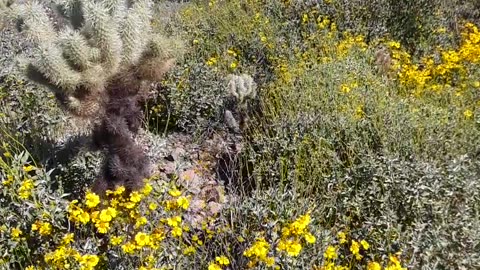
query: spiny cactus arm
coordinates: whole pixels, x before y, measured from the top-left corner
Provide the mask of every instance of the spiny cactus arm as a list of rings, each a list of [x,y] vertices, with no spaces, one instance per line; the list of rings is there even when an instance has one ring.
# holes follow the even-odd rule
[[[156,57],[158,58],[147,58],[143,59],[137,70],[137,74],[140,79],[153,82],[161,80],[166,72],[167,72],[174,66],[175,60],[174,58],[167,59]]]
[[[22,27],[22,32],[38,46],[41,47],[48,47],[52,45],[57,39],[57,35],[51,21],[42,5],[35,1],[29,3],[20,5],[14,5],[12,9],[12,14],[15,19],[23,22]]]
[[[117,21],[115,22],[120,22],[125,18],[128,7],[129,2],[132,2],[129,0],[102,0],[103,3],[108,10],[110,15]]]
[[[34,63],[34,67],[38,69],[51,83],[60,88],[67,94],[73,94],[74,90],[81,82],[81,74],[71,69],[62,54],[62,51],[56,46],[52,46],[47,48],[39,48],[39,52]]]
[[[85,99],[80,100],[72,96],[67,97],[65,104],[67,109],[74,115],[83,117],[87,116],[98,116],[99,113],[101,113],[100,108],[101,104],[99,95],[90,95]]]
[[[234,132],[236,133],[240,133],[240,127],[237,121],[230,110],[226,110],[224,113],[224,120],[229,128]]]
[[[100,60],[105,71],[112,75],[117,72],[121,61],[122,49],[122,43],[117,26],[109,13],[108,9],[101,3],[98,3],[91,1],[85,1],[82,7],[85,20],[85,25],[83,30],[86,35],[91,34],[94,46],[100,49]]]
[[[250,75],[246,74],[243,74],[239,77],[241,78],[240,82],[240,87],[243,97],[243,99],[247,97],[251,97],[252,98],[256,96],[256,84],[255,84],[253,79]]]
[[[140,0],[142,1],[135,2],[131,8],[129,9],[121,28],[121,33],[124,49],[123,62],[128,65],[135,64],[138,62],[147,44],[151,29],[150,23],[151,17],[151,2],[147,0]]]
[[[173,38],[168,38],[162,35],[156,35],[152,37],[149,43],[148,49],[146,55],[151,57],[167,59],[173,58],[178,59],[183,55],[185,48],[183,42],[179,39],[172,37]]]
[[[50,83],[68,93],[72,93],[81,81],[81,75],[72,69],[64,58],[61,50],[58,46],[58,36],[46,11],[42,5],[35,1],[29,3],[20,5],[13,5],[11,12],[11,16],[22,23],[22,29],[24,34],[35,43],[37,51],[33,65]]]
[[[161,79],[166,72],[172,68],[177,58],[180,58],[184,51],[184,44],[178,39],[165,37],[160,35],[156,35],[150,40],[148,48],[143,54],[143,56],[138,66],[138,74],[141,79],[149,81],[157,81]]]
[[[71,26],[75,29],[80,29],[83,24],[84,24],[84,20],[82,10],[82,5],[83,5],[81,0],[53,0],[56,5],[56,9],[59,14],[64,17],[64,18],[69,20]]]
[[[67,59],[71,61],[72,65],[82,71],[86,70],[91,64],[90,60],[93,56],[91,50],[93,49],[88,44],[86,39],[80,33],[69,28],[67,28],[59,34],[59,38],[60,44],[63,49],[64,54]]]
[[[228,83],[227,88],[228,90],[228,94],[238,99],[239,99],[239,96],[236,89],[237,89],[236,82],[236,75],[228,75],[227,77]]]

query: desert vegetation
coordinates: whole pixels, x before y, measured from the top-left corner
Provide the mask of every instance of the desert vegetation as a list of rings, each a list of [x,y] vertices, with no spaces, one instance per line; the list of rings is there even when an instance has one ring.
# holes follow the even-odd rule
[[[242,0],[220,1],[149,1],[44,0],[40,1],[0,1],[0,136],[2,140],[0,154],[0,269],[351,269],[478,269],[480,265],[480,165],[478,141],[480,137],[480,7],[476,1],[351,0],[277,1]]]

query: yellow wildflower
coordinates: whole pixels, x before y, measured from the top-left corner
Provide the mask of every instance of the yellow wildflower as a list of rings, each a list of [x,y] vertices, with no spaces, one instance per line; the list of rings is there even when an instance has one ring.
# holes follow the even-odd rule
[[[306,214],[300,217],[287,227],[282,229],[282,235],[283,237],[287,237],[291,235],[302,235],[306,232],[305,231],[311,220],[310,215],[309,213]]]
[[[93,208],[97,206],[100,202],[100,198],[97,194],[89,192],[87,192],[86,197],[85,196],[86,200],[85,203],[88,208]]]
[[[341,231],[337,233],[337,237],[339,238],[340,244],[343,244],[347,242],[346,238],[346,234],[343,232]]]
[[[77,217],[78,221],[79,221],[84,224],[87,224],[89,222],[90,218],[89,214],[87,212],[81,211],[81,212]]]
[[[90,215],[90,217],[93,223],[94,222],[98,222],[102,220],[99,219],[100,211],[93,211]]]
[[[174,197],[177,197],[181,195],[182,194],[181,191],[180,191],[175,187],[173,188],[170,190],[169,189],[169,194]]]
[[[243,253],[246,257],[257,258],[261,260],[266,260],[267,258],[268,253],[270,249],[270,244],[263,238],[258,238],[251,247],[244,251],[244,253]]]
[[[45,236],[50,234],[52,230],[52,227],[50,223],[46,222],[45,222],[40,226],[39,231],[40,234]]]
[[[297,241],[293,240],[287,240],[281,239],[279,242],[277,249],[278,250],[287,252],[288,255],[293,257],[298,256],[302,248],[301,244]]]
[[[309,18],[308,19],[308,14],[303,14],[302,19],[302,23],[304,23],[304,24],[308,22]]]
[[[362,257],[359,252],[360,252],[360,245],[357,241],[353,240],[352,241],[352,245],[351,243],[350,251],[351,251],[353,255],[355,255],[357,260],[360,260]]]
[[[37,221],[31,225],[31,231],[37,231],[41,225],[41,222],[39,221]]]
[[[131,193],[130,196],[130,201],[136,203],[140,202],[142,198],[141,194],[135,191]]]
[[[158,206],[157,204],[152,202],[152,203],[149,204],[149,209],[152,211],[156,210]]]
[[[23,166],[23,170],[26,172],[28,172],[32,171],[36,169],[35,167],[31,165],[26,165],[28,166]]]
[[[62,244],[65,245],[66,245],[74,241],[74,235],[73,233],[69,233],[65,235],[62,239]]]
[[[27,180],[23,181],[19,189],[18,190],[19,196],[23,199],[27,199],[31,194],[31,190],[33,189],[34,185],[33,180],[29,179],[25,179]]]
[[[228,49],[227,52],[228,54],[233,56],[236,57],[237,55],[237,54],[234,50],[230,49]]]
[[[110,238],[110,243],[114,246],[120,245],[122,243],[123,239],[123,237],[121,236],[114,236]]]
[[[205,63],[209,66],[211,66],[216,64],[217,62],[216,58],[214,57],[212,57]]]
[[[368,250],[370,246],[368,242],[365,240],[361,240],[360,243],[365,250]]]
[[[338,254],[337,256],[336,248],[332,246],[328,246],[324,254],[324,258],[328,260],[332,260],[337,258]]]
[[[147,220],[146,218],[142,216],[142,217],[137,218],[136,221],[135,227],[137,227],[137,228],[146,224],[147,224]]]
[[[219,256],[219,257],[217,256],[215,260],[216,260],[216,262],[220,265],[224,265],[226,266],[230,264],[230,263],[229,259],[225,256]]]
[[[271,266],[270,267],[274,265],[275,261],[275,258],[273,257],[268,257],[263,260],[267,266]]]
[[[116,208],[119,204],[120,203],[118,199],[114,198],[110,200],[109,205],[112,207]]]
[[[136,204],[137,203],[131,202],[127,202],[123,204],[124,207],[128,209],[130,209],[135,208]]]
[[[344,84],[343,83],[340,87],[340,91],[343,93],[348,93],[352,90],[351,89],[348,85]]]
[[[19,237],[23,232],[17,227],[16,227],[12,229],[11,231],[11,235],[15,240],[15,238],[19,238]]]
[[[167,224],[172,227],[176,227],[181,223],[182,219],[180,216],[175,216],[171,218],[168,218],[167,220]]]
[[[356,108],[355,113],[355,118],[360,119],[364,117],[365,115],[365,111],[364,113],[363,107],[362,105],[358,105]]]
[[[183,232],[182,228],[178,227],[174,227],[172,230],[172,236],[177,237],[181,237]]]
[[[7,180],[2,181],[2,183],[4,186],[8,186],[12,184],[14,180],[14,177],[11,175],[7,175]]]
[[[100,213],[100,220],[103,222],[109,222],[118,215],[116,209],[115,209],[111,207],[106,208],[108,209],[103,209]]]
[[[399,42],[391,41],[386,44],[391,48],[398,49],[400,49],[400,44]]]
[[[146,196],[150,194],[153,189],[152,185],[148,183],[146,183],[142,190],[142,193]]]
[[[315,236],[310,233],[306,232],[308,233],[305,233],[304,237],[307,242],[307,243],[312,244],[313,244],[317,241],[316,240]]]
[[[190,202],[188,198],[184,196],[181,196],[177,198],[177,205],[182,208],[186,210],[187,210],[190,204]]]
[[[195,247],[193,246],[188,246],[185,250],[184,248],[183,254],[186,255],[190,255],[195,253],[196,251]]]
[[[95,223],[95,225],[96,229],[97,227],[98,232],[103,234],[107,233],[110,227],[110,224],[107,222],[99,222]]]
[[[121,186],[117,188],[113,193],[113,195],[119,196],[120,195],[124,193],[126,189],[125,188],[124,186]]]
[[[222,270],[221,266],[213,262],[209,264],[208,269],[209,270]]]
[[[369,262],[367,268],[367,270],[381,270],[381,265],[379,263],[375,262]]]
[[[465,117],[465,118],[469,119],[473,117],[473,113],[470,109],[466,109],[468,110],[465,110],[463,114]]]
[[[94,269],[94,267],[98,264],[99,260],[98,256],[97,255],[93,255],[87,254],[88,255],[84,255],[81,257],[80,264],[84,267],[88,269]]]
[[[396,256],[390,255],[389,258],[390,262],[396,265],[400,265],[400,262]]]
[[[125,253],[129,254],[133,254],[135,250],[135,244],[131,243],[127,243],[123,245],[122,244],[122,249]]]
[[[135,239],[136,244],[141,247],[149,244],[150,242],[150,236],[142,232],[140,232],[136,234]]]

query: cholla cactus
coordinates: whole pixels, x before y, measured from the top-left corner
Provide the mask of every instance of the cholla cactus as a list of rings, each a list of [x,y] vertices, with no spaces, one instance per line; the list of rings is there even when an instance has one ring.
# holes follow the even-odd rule
[[[97,120],[93,132],[93,140],[95,145],[104,149],[107,155],[104,172],[96,186],[99,193],[118,185],[125,185],[132,189],[137,188],[148,175],[148,161],[141,148],[135,144],[134,137],[140,127],[143,114],[140,105],[147,98],[148,82],[159,80],[173,64],[175,58],[181,55],[182,46],[179,41],[154,33],[151,28],[152,4],[149,0],[128,1],[124,0],[56,0],[59,18],[64,24],[56,27],[46,8],[39,3],[34,1],[24,4],[11,6],[12,15],[21,22],[21,29],[36,45],[36,56],[32,64],[35,71],[40,74],[49,87],[54,90],[61,101],[72,114]]]
[[[138,79],[154,81],[159,79],[181,50],[181,44],[174,39],[170,39],[153,33],[150,26],[151,16],[151,1],[143,0],[134,1],[129,7],[127,1],[113,0],[104,1],[84,0],[59,1],[58,8],[66,24],[63,28],[57,31],[45,8],[37,2],[13,6],[14,15],[22,21],[23,32],[36,44],[37,55],[32,63],[36,70],[40,72],[56,91],[63,95],[67,106],[73,113],[83,116],[89,116],[99,113],[89,107],[101,101],[100,94],[107,89],[109,80],[120,73],[127,72],[135,72]]]
[[[229,95],[233,96],[238,100],[239,104],[244,104],[247,98],[251,98],[252,99],[256,97],[256,85],[253,79],[250,75],[246,74],[239,75],[241,76],[235,75],[229,75],[227,78],[229,82],[227,87]]]
[[[251,76],[247,74],[243,74],[239,76],[237,75],[230,75],[227,77],[228,81],[227,90],[230,97],[236,99],[233,103],[232,108],[228,108],[224,113],[224,120],[228,127],[235,133],[239,133],[245,126],[248,121],[248,99],[256,99],[256,84]],[[238,115],[235,119],[234,114]]]

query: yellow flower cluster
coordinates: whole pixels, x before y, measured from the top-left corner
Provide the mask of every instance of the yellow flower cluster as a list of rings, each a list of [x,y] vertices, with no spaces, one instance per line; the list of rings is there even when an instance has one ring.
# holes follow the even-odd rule
[[[400,83],[408,88],[413,90],[413,94],[418,96],[425,91],[429,91],[438,92],[444,89],[448,89],[453,88],[460,93],[470,86],[475,86],[477,81],[470,83],[474,78],[470,78],[472,71],[478,69],[478,63],[480,63],[480,32],[477,26],[471,23],[467,23],[464,27],[460,47],[455,49],[437,49],[433,54],[422,57],[418,63],[413,62],[412,57],[402,49],[398,42],[388,42],[387,45],[390,49],[393,62],[392,69],[396,71]]]
[[[353,35],[349,32],[345,32],[344,34],[343,32],[343,39],[341,39],[336,48],[336,50],[337,50],[335,55],[339,58],[343,58],[347,56],[350,51],[351,50],[357,48],[361,50],[362,51],[366,51],[367,47],[368,47],[364,40],[364,37],[360,35]]]
[[[81,270],[92,270],[96,267],[99,262],[99,258],[97,255],[89,254],[81,255],[77,250],[67,245],[72,241],[67,240],[58,248],[55,251],[47,253],[44,258],[45,261],[48,265],[53,266],[59,269],[68,269],[75,265],[79,265]]]
[[[2,181],[2,185],[7,187],[11,185],[12,185],[12,184],[14,181],[14,176],[13,176],[9,174],[6,177],[6,179]]]
[[[277,250],[289,256],[295,257],[298,256],[302,249],[302,244],[307,243],[313,244],[317,239],[309,232],[308,227],[311,221],[310,212],[309,212],[281,229],[281,234],[275,245]],[[245,250],[243,254],[250,259],[247,267],[256,267],[259,263],[263,263],[269,266],[274,266],[275,262],[275,258],[269,255],[271,251],[272,246],[264,237],[260,237],[247,249]],[[236,238],[241,242],[244,241],[243,237]]]
[[[223,266],[228,266],[230,263],[229,259],[225,256],[218,256],[215,258],[215,262],[211,262],[208,267],[208,270],[221,270]]]
[[[32,223],[31,230],[33,232],[38,231],[40,235],[45,236],[50,235],[52,231],[52,225],[48,222],[36,221],[33,225]]]
[[[330,245],[325,249],[324,256],[324,262],[322,267],[314,267],[315,270],[342,270],[353,269],[353,266],[358,265],[360,269],[375,270],[405,270],[407,269],[402,267],[398,257],[394,256],[390,256],[385,268],[378,262],[365,260],[365,256],[370,249],[370,245],[365,239],[358,241],[352,238],[350,243],[348,245],[347,234],[341,231],[337,233],[337,238],[339,245]],[[339,252],[345,252],[345,254],[339,254]],[[344,265],[341,263],[347,263]]]
[[[119,213],[128,213],[132,216],[136,216],[137,213],[135,209],[144,197],[151,193],[153,187],[147,182],[145,186],[141,192],[132,192],[127,199],[123,195],[125,192],[125,187],[119,187],[114,191],[107,191],[107,195],[112,197],[103,207],[103,209],[97,209],[100,205],[100,197],[94,193],[88,192],[85,197],[85,207],[79,204],[77,200],[71,202],[68,209],[69,219],[77,224],[87,224],[91,221],[95,226],[99,233],[106,234],[109,230],[111,226],[111,222],[117,217]],[[137,221],[136,226],[139,227],[146,223],[146,217],[137,217]]]
[[[396,256],[392,255],[389,258],[389,262],[387,268],[386,266],[385,270],[407,270],[407,268],[403,268],[399,260]]]
[[[31,196],[34,185],[33,180],[29,179],[25,179],[27,180],[24,180],[18,190],[18,193],[21,199],[27,199]]]
[[[190,204],[190,198],[186,196],[182,196],[182,192],[176,187],[171,188],[168,192],[173,198],[164,202],[165,209],[168,211],[179,209],[187,210],[189,208]],[[151,205],[152,208],[156,207],[155,205]]]
[[[259,238],[253,243],[251,247],[244,251],[243,255],[251,259],[248,265],[251,269],[251,267],[255,267],[258,263],[262,262],[266,264],[268,266],[273,266],[275,262],[275,261],[274,257],[269,256],[270,249],[271,247],[269,243],[264,239],[266,238]]]
[[[308,230],[308,226],[311,221],[310,213],[307,213],[296,220],[287,226],[282,229],[282,235],[277,247],[277,250],[286,252],[289,256],[298,256],[302,249],[302,240],[305,240],[305,242],[311,244],[315,243],[316,239]]]
[[[349,267],[335,264],[339,256],[338,251],[341,247],[337,246],[328,245],[324,253],[324,266],[319,269],[326,270],[338,270],[349,269]],[[352,240],[349,249],[351,253],[358,261],[362,259],[364,255],[361,255],[361,248],[365,251],[369,249],[370,245],[366,240],[362,240],[358,243],[356,240]],[[346,234],[343,232],[339,232],[337,235],[339,243],[343,244],[347,243]]]

